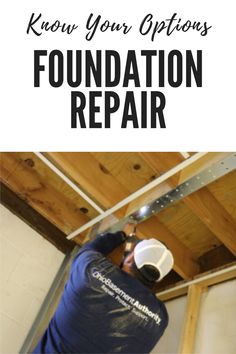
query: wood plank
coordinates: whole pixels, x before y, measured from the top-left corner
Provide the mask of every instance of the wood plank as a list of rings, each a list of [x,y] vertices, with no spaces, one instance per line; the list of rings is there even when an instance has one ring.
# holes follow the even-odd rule
[[[185,203],[201,220],[232,253],[236,256],[236,223],[234,219],[228,213],[224,208],[217,200],[208,190],[206,187],[197,192],[192,194],[184,199]]]
[[[141,238],[149,238],[153,237],[165,243],[170,250],[173,254],[174,258],[174,269],[179,275],[185,279],[191,279],[195,275],[199,273],[200,268],[195,258],[190,250],[180,241],[176,238],[174,234],[169,231],[165,226],[165,225],[160,222],[157,217],[152,217],[146,221],[139,224],[137,228],[137,235]]]
[[[101,205],[104,209],[108,209],[129,195],[129,191],[122,186],[112,175],[108,169],[100,163],[89,153],[62,153],[52,152],[45,155],[50,158],[60,168],[80,186],[84,191],[87,194],[96,202]],[[118,215],[123,216],[123,213],[118,213]]]
[[[180,184],[183,183],[197,174],[208,168],[213,164],[218,162],[223,159],[232,154],[231,152],[209,152],[204,156],[200,159],[196,161],[196,163],[187,167],[183,170],[182,170],[180,174],[178,183]]]
[[[72,251],[76,244],[72,241],[68,241],[66,238],[66,234],[64,233],[39,213],[26,203],[14,193],[5,185],[2,183],[0,183],[1,197],[1,203],[13,213],[20,218],[25,222],[37,232],[51,243],[57,248],[64,253],[67,253]]]
[[[174,285],[179,284],[180,283],[178,283],[170,285],[167,289],[165,289],[160,291],[160,294],[157,290],[157,295],[156,295],[158,299],[164,302],[166,302],[179,297],[184,296],[187,294],[188,290],[188,286],[177,288],[175,289]],[[167,293],[164,292],[168,291],[167,292]]]
[[[70,233],[72,231],[88,221],[89,217],[82,213],[80,209],[83,204],[78,204],[62,193],[65,189],[70,188],[66,185],[60,189],[54,181],[54,177],[49,174],[46,176],[41,174],[41,168],[42,162],[35,157],[32,161],[27,159],[23,159],[22,156],[17,153],[2,153],[1,158],[1,181],[4,183],[19,196],[46,218],[66,234]],[[60,179],[59,184],[63,183]]]
[[[177,152],[157,152],[159,153],[153,152],[140,152],[139,154],[150,167],[160,175],[164,173],[174,167],[180,163],[185,160],[183,156]]]
[[[236,262],[227,265],[207,272],[202,274],[197,275],[193,280],[189,281],[182,281],[171,286],[169,288],[157,293],[158,298],[163,301],[168,301],[177,297],[182,296],[187,294],[188,288],[191,285],[196,284],[205,287],[211,286],[229,280],[236,278]]]
[[[23,152],[18,152],[17,154],[25,163],[29,161],[32,165],[32,160],[34,165],[30,167],[37,172],[43,180],[47,181],[57,190],[65,197],[70,201],[75,204],[78,210],[80,209],[85,210],[85,214],[90,220],[98,215],[98,213],[93,207],[76,192],[44,163],[33,153]]]
[[[151,181],[155,178],[159,176],[154,169],[149,166],[142,158],[138,153],[130,152],[94,152],[90,154],[92,154],[96,160],[106,168],[115,179],[131,193],[137,190],[145,185]]]
[[[203,278],[200,283],[203,287],[215,285],[222,282],[233,279],[236,279],[236,269],[234,268],[236,264],[236,262],[234,262],[230,264],[225,268],[227,271],[227,267],[229,270],[225,273],[221,274],[217,274],[214,276],[210,278],[206,279]],[[211,270],[209,273],[210,274],[214,273],[215,272]],[[232,267],[232,269],[229,268]],[[224,268],[223,266],[222,268]],[[197,281],[197,278],[196,279]]]
[[[201,296],[202,292],[202,287],[198,285],[191,285],[188,290],[187,305],[184,323],[183,327],[182,336],[180,343],[179,354],[190,354],[193,352],[195,337],[195,333],[198,316],[200,307]]]
[[[222,205],[232,217],[236,220],[236,208],[235,204],[236,198],[236,170],[234,170],[223,177],[215,181],[206,187],[208,188],[208,189]]]
[[[199,258],[203,254],[212,249],[221,245],[221,243],[211,230],[201,221],[185,203],[184,198],[182,200],[170,207],[158,213],[158,217],[161,222],[188,248],[190,249],[196,258]]]

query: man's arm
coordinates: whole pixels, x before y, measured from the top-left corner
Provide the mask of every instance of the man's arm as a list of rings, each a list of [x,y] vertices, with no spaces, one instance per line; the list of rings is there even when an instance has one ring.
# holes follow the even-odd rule
[[[121,231],[119,231],[115,233],[107,233],[103,235],[98,235],[97,238],[90,242],[81,248],[80,253],[81,253],[85,251],[92,250],[100,253],[104,255],[105,256],[107,255],[120,245],[126,241],[127,236],[126,236],[125,232]]]
[[[123,243],[127,240],[128,236],[132,235],[134,232],[135,228],[135,224],[133,223],[127,223],[123,228],[123,230],[115,233],[111,233],[109,232],[103,235],[98,235],[97,238],[83,246],[80,251],[79,254],[83,252],[88,250],[92,250],[100,253],[105,256],[106,256]]]
[[[133,233],[135,229],[135,225],[133,223],[129,223],[124,226],[122,231],[119,231],[115,233],[111,233],[109,232],[103,235],[98,235],[97,238],[90,242],[89,242],[83,246],[75,257],[73,261],[73,267],[77,267],[78,261],[83,263],[83,266],[94,259],[97,259],[98,256],[108,256],[110,261],[115,265],[119,266],[122,260],[125,248],[124,244],[128,237]]]

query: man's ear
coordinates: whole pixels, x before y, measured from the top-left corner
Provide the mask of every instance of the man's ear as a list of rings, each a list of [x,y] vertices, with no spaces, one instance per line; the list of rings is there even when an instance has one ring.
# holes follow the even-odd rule
[[[125,251],[125,243],[122,243],[121,245],[115,248],[112,252],[107,255],[107,259],[108,259],[115,265],[119,267],[122,262],[124,253]]]

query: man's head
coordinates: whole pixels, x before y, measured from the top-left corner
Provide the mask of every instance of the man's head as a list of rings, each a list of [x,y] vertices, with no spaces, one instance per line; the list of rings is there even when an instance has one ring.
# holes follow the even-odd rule
[[[135,245],[131,251],[126,257],[123,262],[122,269],[128,273],[138,278],[146,285],[152,288],[156,282],[162,280],[164,276],[166,276],[172,268],[174,262],[172,254],[163,243],[155,239],[151,239],[147,240],[144,240]]]

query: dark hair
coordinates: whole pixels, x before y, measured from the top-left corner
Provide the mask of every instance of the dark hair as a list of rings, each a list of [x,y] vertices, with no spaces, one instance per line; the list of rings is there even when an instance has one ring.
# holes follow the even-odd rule
[[[134,262],[133,261],[132,267],[132,271],[135,277],[138,279],[146,286],[150,289],[153,290],[153,289],[156,284],[156,280],[158,280],[160,276],[160,273],[154,266],[150,265],[145,265],[141,268],[139,270]]]

